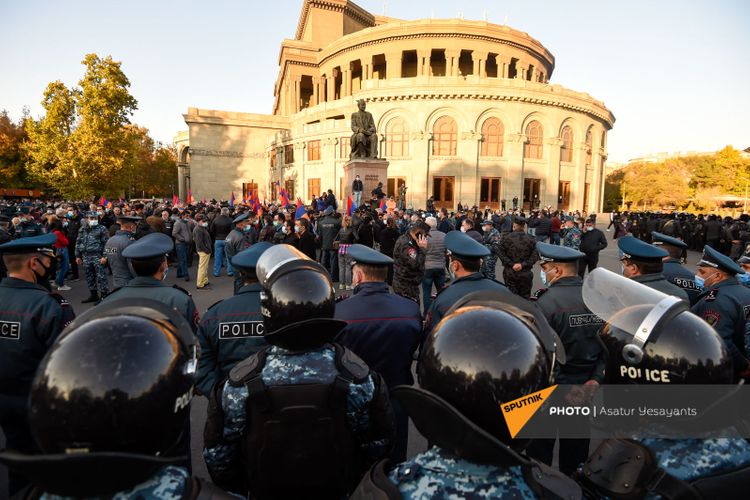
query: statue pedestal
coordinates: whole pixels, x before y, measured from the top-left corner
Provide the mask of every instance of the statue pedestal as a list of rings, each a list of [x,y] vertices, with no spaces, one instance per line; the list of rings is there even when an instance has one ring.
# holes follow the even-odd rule
[[[372,201],[371,191],[376,188],[379,182],[383,182],[383,192],[390,196],[394,193],[387,193],[387,171],[389,164],[388,160],[366,158],[368,159],[353,159],[344,164],[344,198],[339,206],[346,206],[346,197],[352,194],[352,184],[357,174],[363,183],[363,190],[361,198],[362,204]]]

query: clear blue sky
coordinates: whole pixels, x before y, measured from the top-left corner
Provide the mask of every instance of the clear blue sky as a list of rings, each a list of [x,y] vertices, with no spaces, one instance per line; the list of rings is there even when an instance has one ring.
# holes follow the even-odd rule
[[[587,93],[605,102],[618,119],[609,137],[609,160],[621,161],[653,151],[717,150],[728,143],[740,148],[750,147],[750,1],[744,0],[685,1],[545,0],[528,1],[482,0],[358,0],[359,5],[371,11],[401,18],[457,17],[460,8],[465,19],[487,19],[525,31],[545,45],[557,57],[552,82]],[[72,86],[82,77],[80,62],[86,53],[110,54],[121,62],[140,106],[132,121],[149,128],[154,138],[169,143],[176,132],[187,128],[181,115],[190,107],[266,113],[271,111],[280,40],[293,37],[302,0],[259,1],[255,0],[143,0],[121,1],[93,0],[0,0],[0,106],[17,118],[25,104],[36,117],[42,112],[40,102],[46,83],[58,79]]]

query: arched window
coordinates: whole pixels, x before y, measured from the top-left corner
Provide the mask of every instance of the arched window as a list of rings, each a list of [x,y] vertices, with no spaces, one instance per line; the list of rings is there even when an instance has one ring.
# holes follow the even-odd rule
[[[573,155],[572,151],[573,145],[573,134],[572,130],[570,126],[565,126],[562,130],[561,137],[562,143],[560,151],[560,162],[572,162]]]
[[[504,128],[502,123],[498,118],[491,117],[484,121],[481,131],[483,140],[481,147],[481,156],[495,157],[499,157],[503,155],[503,144]]]
[[[457,125],[455,120],[447,116],[443,116],[436,121],[433,126],[433,141],[432,154],[436,156],[455,156],[457,144]]]
[[[538,121],[534,120],[527,125],[526,131],[527,141],[524,146],[524,158],[535,159],[542,159],[543,137],[543,127]]]
[[[405,122],[402,118],[398,117],[390,120],[386,126],[386,157],[405,157],[409,155],[409,129]]]
[[[592,158],[592,144],[593,140],[592,135],[592,129],[590,126],[586,133],[585,141],[586,145],[586,159],[585,164],[587,169],[591,166]]]

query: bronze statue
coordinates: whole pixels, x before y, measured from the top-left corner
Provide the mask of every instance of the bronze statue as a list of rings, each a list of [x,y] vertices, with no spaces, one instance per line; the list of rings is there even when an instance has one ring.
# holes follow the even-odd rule
[[[351,127],[353,134],[351,138],[351,148],[350,159],[359,158],[377,158],[377,152],[378,142],[374,120],[372,114],[365,110],[366,106],[365,100],[361,99],[357,102],[359,110],[351,115]]]

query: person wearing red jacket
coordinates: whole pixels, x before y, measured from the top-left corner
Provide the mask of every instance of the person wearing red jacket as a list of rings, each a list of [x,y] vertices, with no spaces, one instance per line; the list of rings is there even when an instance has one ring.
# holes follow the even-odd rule
[[[65,233],[64,223],[59,220],[55,220],[50,224],[50,229],[57,237],[54,247],[59,267],[55,281],[56,287],[58,291],[67,291],[71,289],[69,286],[65,285],[64,281],[67,271],[68,271],[69,259],[68,247],[69,241]]]

